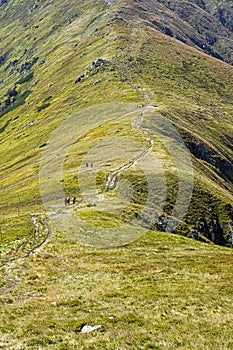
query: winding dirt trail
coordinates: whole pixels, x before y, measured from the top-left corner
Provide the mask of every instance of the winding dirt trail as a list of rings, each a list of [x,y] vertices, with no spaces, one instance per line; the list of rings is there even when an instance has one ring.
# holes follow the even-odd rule
[[[53,230],[49,223],[49,218],[44,218],[43,223],[46,228],[48,233],[42,242],[34,246],[25,253],[25,248],[26,250],[28,244],[33,243],[33,239],[39,238],[40,229],[37,218],[33,215],[31,218],[33,224],[35,228],[33,235],[29,239],[22,243],[15,249],[15,253],[19,253],[21,256],[10,258],[0,266],[1,267],[8,266],[8,268],[12,268],[10,265],[22,259],[25,259],[30,257],[42,250],[54,234]],[[122,172],[131,168],[141,159],[147,155],[151,150],[153,146],[153,140],[149,130],[142,128],[145,137],[148,141],[148,144],[142,152],[128,163],[116,170],[111,174],[109,174],[107,182],[105,191],[101,194],[102,198],[106,192],[110,190],[114,189]],[[5,278],[12,283],[0,290],[0,295],[3,295],[7,293],[17,287],[22,280],[13,278],[9,275]],[[143,115],[145,114],[153,108],[152,106],[145,106],[136,118],[136,124],[132,127],[140,128],[143,121]],[[92,196],[95,198],[97,196]]]
[[[49,223],[49,219],[47,217],[45,220],[44,218],[44,223],[46,227],[48,230],[48,234],[44,240],[45,241],[43,241],[37,246],[32,249],[28,254],[28,256],[30,256],[37,253],[46,245],[53,235],[54,232],[52,228]]]
[[[47,218],[44,219],[44,224],[46,227],[48,231],[48,233],[44,240],[34,247],[28,251],[25,255],[14,258],[9,259],[8,261],[1,265],[1,267],[7,266],[11,269],[10,265],[22,259],[25,259],[30,257],[35,254],[36,254],[46,245],[53,235],[54,233],[53,229],[51,227]],[[22,280],[20,279],[15,279],[9,275],[5,278],[9,281],[11,281],[11,284],[1,289],[0,290],[0,295],[3,295],[16,288]],[[39,225],[36,218],[33,215],[32,220],[32,221],[35,227],[35,230],[33,235],[31,239],[36,237],[39,233]],[[21,249],[23,249],[28,242],[29,241],[22,243],[16,248],[16,252],[17,252]]]
[[[15,280],[12,280],[12,283],[8,286],[0,290],[0,295],[3,295],[12,290],[16,287],[18,286],[18,284],[22,281],[19,279]],[[7,279],[11,280],[11,279],[9,276]]]
[[[152,137],[149,129],[142,128],[144,135],[148,140],[148,144],[146,148],[139,155],[134,158],[127,164],[114,171],[114,172],[108,175],[108,178],[105,186],[106,188],[105,192],[107,192],[115,188],[119,180],[120,175],[126,170],[128,170],[136,165],[136,163],[144,157],[149,153],[150,153],[153,147],[153,139]],[[136,120],[135,127],[137,128],[141,127],[141,125],[143,121],[143,115],[146,113],[140,113]],[[147,106],[150,107],[152,106]]]
[[[148,144],[144,150],[139,155],[132,159],[129,163],[122,166],[118,169],[108,175],[107,180],[105,186],[105,190],[100,193],[86,196],[86,197],[78,202],[78,207],[82,206],[88,198],[88,201],[92,199],[96,202],[102,202],[104,199],[104,194],[111,190],[112,190],[116,187],[120,174],[124,171],[129,169],[135,165],[137,161],[138,161],[144,157],[150,152],[153,147],[153,139],[151,135],[150,130],[145,128],[142,128],[141,125],[143,121],[143,116],[154,108],[152,105],[148,105],[144,106],[139,106],[132,112],[127,113],[124,117],[129,116],[135,113],[139,112],[138,116],[133,118],[131,124],[133,128],[141,128],[143,132],[144,136],[148,141]],[[118,116],[113,120],[117,120],[122,118]]]

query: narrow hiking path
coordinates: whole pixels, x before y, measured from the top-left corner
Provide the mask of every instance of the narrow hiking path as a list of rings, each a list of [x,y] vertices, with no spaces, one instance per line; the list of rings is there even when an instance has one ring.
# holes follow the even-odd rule
[[[145,149],[139,155],[134,158],[127,164],[121,167],[110,174],[108,176],[107,181],[105,186],[106,188],[105,192],[109,192],[108,191],[113,189],[116,187],[119,180],[120,175],[126,170],[128,170],[135,166],[138,161],[139,161],[149,153],[153,148],[153,139],[149,130],[150,129],[144,129],[142,128],[144,136],[148,140],[148,144]],[[140,113],[137,119],[135,124],[136,128],[140,128],[143,121],[143,113]]]
[[[13,265],[19,261],[29,258],[44,248],[53,235],[54,232],[49,222],[48,218],[38,218],[35,214],[30,218],[35,228],[34,232],[29,238],[22,242],[5,257],[0,265],[0,269],[7,267],[6,280],[7,285],[0,289],[0,295],[3,295],[17,287],[22,281],[20,278],[12,278],[12,273]],[[142,128],[143,135],[147,141],[147,145],[143,151],[132,159],[129,163],[122,166],[109,175],[104,191],[100,194],[91,196],[94,201],[103,201],[105,193],[110,190],[114,189],[117,184],[119,178],[122,173],[136,165],[137,162],[148,154],[153,149],[153,139],[150,133],[150,131],[141,127],[143,120],[143,116],[150,111],[153,107],[148,105],[139,109],[137,117],[133,117],[134,123],[132,122],[131,124],[133,128]],[[129,117],[132,113],[137,113],[138,108],[133,112],[128,113]],[[49,217],[53,219],[53,215],[59,215],[54,213]],[[119,115],[116,119],[120,119]],[[81,205],[80,201],[77,205]],[[43,227],[41,226],[43,221]]]
[[[144,137],[147,141],[147,144],[144,150],[138,155],[131,160],[126,164],[125,164],[119,168],[108,174],[107,179],[104,190],[100,193],[86,196],[78,202],[75,208],[77,209],[82,207],[82,205],[87,206],[86,200],[93,200],[94,203],[103,202],[104,200],[104,195],[108,192],[116,187],[119,180],[120,176],[124,171],[128,170],[136,165],[136,163],[152,151],[153,147],[153,138],[149,129],[142,128],[142,124],[144,115],[152,110],[153,106],[149,105],[144,107],[140,107],[140,111],[137,117],[132,118],[131,122],[132,128],[141,128]],[[138,108],[133,112],[136,113]],[[131,112],[129,115],[133,113]],[[116,119],[120,119],[119,117]]]
[[[42,225],[41,223],[40,227],[37,220],[33,215],[32,220],[32,221],[35,227],[34,233],[27,239],[6,255],[14,254],[14,257],[7,257],[9,258],[0,265],[0,268],[3,267],[9,263],[15,261],[19,259],[28,257],[29,256],[35,252],[33,251],[38,251],[43,248],[44,245],[49,241],[53,234],[53,230],[48,221],[48,218],[43,218],[45,219],[41,220],[43,222],[43,226]],[[44,231],[44,226],[46,227],[47,231],[45,235],[43,234],[45,230]],[[4,258],[1,259],[4,260]]]
[[[1,289],[0,291],[0,295],[3,295],[17,287],[18,285],[21,281],[20,279],[13,280],[10,276],[7,276],[7,279],[12,282],[11,283],[10,285],[6,287]]]
[[[48,242],[51,238],[53,236],[54,232],[47,218],[44,219],[43,222],[47,232],[45,236],[42,241],[35,243],[32,241],[39,236],[39,229],[40,227],[37,220],[35,216],[32,216],[32,221],[35,227],[35,230],[32,236],[26,241],[22,243],[15,249],[13,253],[17,255],[7,260],[2,264],[1,264],[0,268],[6,268],[11,271],[13,268],[13,264],[19,261],[30,257],[39,252]],[[19,278],[16,279],[11,276],[11,273],[7,272],[6,280],[10,282],[10,284],[0,290],[0,295],[3,295],[17,287],[22,280]],[[34,245],[28,249],[27,246],[29,244]]]
[[[47,217],[45,220],[44,218],[44,223],[48,231],[48,233],[46,237],[40,244],[35,247],[29,252],[28,256],[30,256],[39,252],[48,242],[51,238],[53,236],[54,232],[50,224],[49,225],[49,220]]]
[[[123,118],[128,117],[132,115],[138,114],[137,116],[132,118],[131,123],[132,128],[141,128],[145,139],[147,139],[147,145],[143,151],[139,155],[134,158],[127,164],[125,164],[118,169],[107,175],[107,180],[105,185],[105,189],[100,193],[89,194],[84,196],[85,198],[80,199],[73,208],[79,209],[88,205],[86,201],[93,200],[92,204],[104,201],[104,195],[110,190],[114,189],[116,185],[116,180],[120,175],[124,171],[129,169],[135,165],[137,161],[138,161],[144,157],[152,150],[153,146],[153,139],[151,135],[150,130],[145,128],[142,128],[141,125],[143,121],[143,116],[155,108],[151,104],[146,106],[137,106],[135,110],[124,115]],[[67,206],[63,207],[63,211],[58,205],[59,211],[51,213],[50,218],[55,219],[60,217],[67,212],[71,212]],[[112,120],[118,120],[122,118],[122,116],[117,116]],[[103,126],[104,124],[99,125]]]

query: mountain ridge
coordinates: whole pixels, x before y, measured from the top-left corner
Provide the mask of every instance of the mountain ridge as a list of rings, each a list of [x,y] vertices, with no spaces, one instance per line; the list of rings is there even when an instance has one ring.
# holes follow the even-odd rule
[[[206,4],[202,1],[152,1],[135,1],[129,2],[125,5],[126,13],[129,7],[136,9],[134,15],[140,18],[146,26],[149,26],[185,43],[201,50],[212,56],[232,64],[232,28],[225,22],[220,20],[221,16],[214,15],[212,11],[207,9]],[[230,12],[231,16],[233,10],[230,3],[227,8]]]
[[[1,347],[6,349],[103,350],[174,349],[215,350],[232,348],[232,251],[233,223],[232,158],[233,75],[230,20],[231,4],[226,1],[203,0],[189,1],[96,1],[0,0],[0,255]],[[90,334],[82,334],[83,326],[102,326]],[[219,26],[219,33],[215,32],[219,15],[226,23]],[[207,43],[209,34],[218,41]]]

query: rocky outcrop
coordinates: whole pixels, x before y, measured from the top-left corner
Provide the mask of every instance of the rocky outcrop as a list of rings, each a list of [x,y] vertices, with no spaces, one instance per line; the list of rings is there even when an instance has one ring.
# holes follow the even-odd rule
[[[231,182],[233,182],[233,167],[232,162],[213,149],[196,139],[190,134],[189,137],[185,136],[184,139],[185,143],[187,147],[194,156],[199,159],[205,161],[215,167],[216,171],[222,178],[226,179]],[[230,139],[229,141],[229,148],[230,146]]]
[[[188,147],[193,155],[197,158],[208,162],[209,164],[210,162],[210,158],[204,145],[200,143],[189,142],[188,145]]]
[[[199,233],[204,236],[208,239],[216,244],[221,245],[225,245],[226,241],[223,234],[223,230],[220,223],[218,216],[215,214],[211,214],[209,218],[207,218],[204,216],[201,217],[198,222],[197,225],[196,230],[197,228],[197,233]]]
[[[32,67],[38,60],[40,58],[36,57],[34,58],[32,59],[34,60],[26,62],[20,66],[17,70],[20,74],[24,73],[25,71],[29,71]]]
[[[8,0],[0,0],[0,6],[1,6],[8,3]]]
[[[206,7],[205,2],[202,0],[193,0],[193,2],[203,9],[207,8]]]
[[[82,75],[81,75],[75,80],[75,84],[76,84],[82,81],[85,76],[83,73]]]
[[[78,78],[75,79],[74,83],[76,84],[80,83],[85,79],[100,72],[110,65],[109,64],[109,63],[103,59],[99,58],[92,62],[92,63],[88,69],[87,70],[85,74],[81,74]],[[98,84],[101,81],[98,79],[94,81],[93,84],[94,85]],[[109,70],[109,71],[113,71],[115,67],[111,67]]]
[[[11,73],[14,73],[16,71],[17,73],[24,74],[30,71],[34,64],[38,61],[39,57],[34,57],[31,61],[27,61],[24,63],[22,63],[20,67],[18,67],[19,61],[20,60],[16,59],[10,62],[9,63],[4,69],[4,71],[7,71],[10,67],[11,69]]]
[[[227,8],[219,7],[216,12],[215,17],[226,27],[232,32],[233,32],[233,7],[231,7]]]
[[[6,59],[7,58],[3,55],[4,56],[0,56],[0,66],[4,64]]]
[[[91,68],[92,69],[99,68],[97,67],[103,66],[107,66],[108,64],[106,61],[100,58],[98,59],[92,63]]]

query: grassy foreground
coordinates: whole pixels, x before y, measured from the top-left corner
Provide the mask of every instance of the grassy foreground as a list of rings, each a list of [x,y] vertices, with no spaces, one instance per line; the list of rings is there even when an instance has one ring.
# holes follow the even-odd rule
[[[10,350],[17,349],[131,349],[231,349],[233,345],[233,335],[231,325],[233,320],[232,291],[232,268],[233,258],[231,250],[193,241],[184,237],[149,231],[143,238],[128,246],[111,250],[98,250],[82,247],[58,234],[54,235],[52,240],[38,254],[26,259],[21,259],[7,267],[9,273],[14,270],[14,278],[22,281],[9,293],[1,296],[1,348]],[[81,334],[80,329],[85,325],[103,325],[100,329],[88,334]]]

